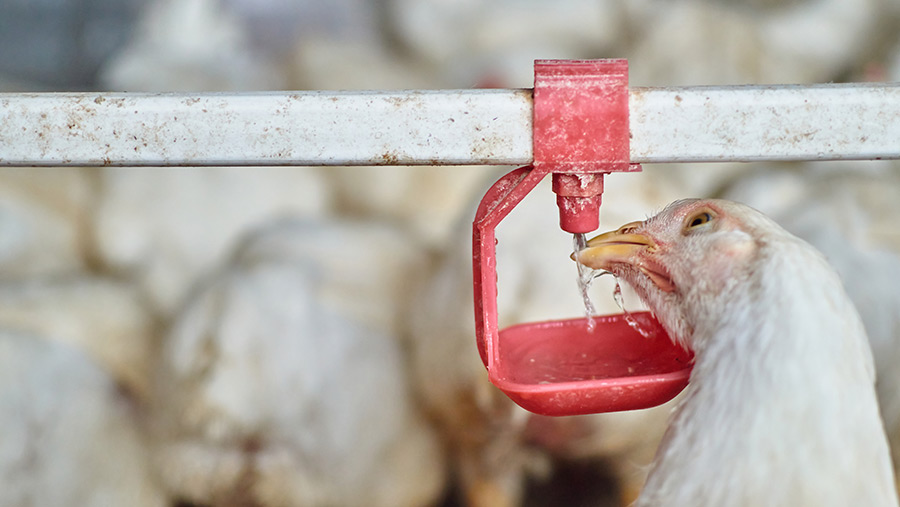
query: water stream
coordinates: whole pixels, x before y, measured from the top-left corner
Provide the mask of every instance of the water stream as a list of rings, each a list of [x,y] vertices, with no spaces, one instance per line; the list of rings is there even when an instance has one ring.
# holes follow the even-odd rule
[[[576,261],[578,273],[578,286],[582,296],[587,320],[587,329],[590,333],[594,332],[596,325],[595,319],[596,309],[590,298],[589,290],[593,280],[601,276],[613,273],[603,270],[594,270]],[[651,336],[649,332],[643,328],[625,307],[621,288],[618,277],[615,277],[615,284],[613,296],[615,302],[624,315],[624,319],[631,328],[647,339]],[[581,250],[585,248],[587,241],[584,234],[573,234],[573,248],[577,260]]]
[[[649,338],[651,336],[649,332],[642,327],[627,310],[625,307],[621,288],[618,277],[616,277],[615,286],[613,293],[613,297],[617,305],[623,313],[625,320],[629,326],[640,334],[645,338]]]
[[[579,262],[576,262],[578,273],[578,286],[582,296],[587,320],[587,326],[588,332],[593,332],[597,326],[594,317],[596,310],[590,298],[589,291],[590,286],[595,276],[595,270],[583,265]],[[573,249],[577,260],[581,250],[585,248],[587,242],[585,234],[573,234]]]

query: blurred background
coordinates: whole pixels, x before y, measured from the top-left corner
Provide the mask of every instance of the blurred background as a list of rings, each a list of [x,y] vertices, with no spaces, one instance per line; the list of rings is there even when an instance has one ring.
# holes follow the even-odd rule
[[[0,505],[267,506],[626,506],[638,492],[673,403],[645,411],[564,418],[542,417],[523,412],[490,385],[474,344],[471,284],[471,222],[478,199],[508,167],[204,168],[84,168],[0,168]],[[0,91],[219,91],[531,87],[534,58],[629,58],[631,86],[894,81],[900,79],[900,5],[894,0],[516,0],[3,0],[0,4]],[[877,362],[879,400],[896,459],[900,453],[900,168],[892,161],[764,164],[645,165],[643,173],[608,176],[601,217],[603,230],[646,217],[677,198],[727,197],[755,206],[822,250],[839,271],[865,322]],[[582,315],[569,235],[558,229],[554,194],[543,183],[498,228],[499,312],[502,324]],[[619,312],[612,298],[612,280],[599,280],[592,291],[600,313]],[[626,307],[639,308],[637,297],[625,291]]]

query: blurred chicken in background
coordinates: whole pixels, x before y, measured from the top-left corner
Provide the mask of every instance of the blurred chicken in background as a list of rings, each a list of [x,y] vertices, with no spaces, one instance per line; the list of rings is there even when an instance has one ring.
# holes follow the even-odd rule
[[[162,479],[174,496],[205,505],[383,505],[431,505],[443,489],[444,473],[441,446],[412,401],[397,334],[397,314],[405,305],[405,286],[422,266],[422,258],[411,240],[391,228],[368,224],[299,221],[274,224],[251,235],[219,274],[201,287],[173,325],[163,350],[157,397],[153,405],[155,456]]]
[[[118,388],[114,380],[77,348],[30,334],[0,331],[0,415],[3,419],[3,437],[0,441],[0,476],[4,484],[0,491],[0,505],[82,505],[86,506],[131,505],[142,507],[162,507],[169,502],[151,470],[146,445],[135,424],[141,415]]]
[[[151,439],[153,458],[135,469],[155,471],[170,497],[205,505],[540,505],[560,500],[569,505],[626,504],[637,495],[671,406],[638,412],[555,419],[526,414],[491,386],[475,349],[469,237],[474,207],[487,186],[512,167],[357,167],[349,168],[5,169],[0,172],[0,329],[14,329],[19,342],[38,334],[55,346],[78,349],[143,417],[118,419],[134,433]],[[143,91],[531,87],[533,59],[628,57],[632,86],[829,82],[900,77],[900,7],[887,0],[746,0],[531,1],[357,0],[131,0],[14,0],[0,5],[0,88],[10,91],[84,89]],[[645,165],[643,173],[609,176],[603,200],[601,229],[652,214],[677,197],[727,196],[756,206],[825,252],[840,272],[867,326],[878,365],[878,395],[896,457],[900,459],[900,387],[897,272],[897,164],[759,164]],[[580,315],[582,308],[570,259],[571,237],[558,228],[553,195],[544,183],[498,228],[501,325]],[[597,281],[592,296],[601,313],[620,311],[611,298],[612,279]],[[60,433],[59,453],[83,453],[78,433]],[[73,483],[91,484],[88,466],[68,469]],[[0,490],[16,482],[15,474],[2,472]],[[43,368],[38,352],[21,358]],[[19,398],[38,410],[43,399]],[[632,310],[638,299],[626,292],[625,303]],[[838,237],[854,233],[853,247]]]

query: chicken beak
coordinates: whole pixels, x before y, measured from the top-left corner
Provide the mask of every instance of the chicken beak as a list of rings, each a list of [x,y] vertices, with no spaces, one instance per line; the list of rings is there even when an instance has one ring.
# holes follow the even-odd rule
[[[635,254],[644,249],[653,249],[657,246],[649,236],[631,232],[642,222],[632,222],[621,227],[617,230],[604,233],[589,240],[585,248],[573,254],[572,258],[578,262],[593,269],[609,270],[612,264],[636,264]]]
[[[658,247],[657,243],[649,236],[633,232],[643,222],[632,222],[621,227],[615,231],[604,233],[588,241],[586,247],[578,252],[572,254],[572,259],[590,268],[611,271],[614,264],[625,264],[636,268],[650,279],[658,289],[664,292],[673,292],[676,288],[669,272],[655,257]]]

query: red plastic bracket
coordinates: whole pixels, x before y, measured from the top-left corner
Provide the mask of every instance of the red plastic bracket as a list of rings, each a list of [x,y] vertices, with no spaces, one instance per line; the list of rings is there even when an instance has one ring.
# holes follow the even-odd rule
[[[557,61],[535,61],[534,118],[534,164],[509,172],[490,188],[479,205],[473,225],[473,262],[476,334],[478,349],[491,381],[519,405],[534,412],[549,415],[571,415],[643,408],[660,404],[675,396],[688,382],[691,354],[674,345],[650,314],[635,314],[651,337],[643,337],[628,326],[622,315],[598,318],[597,327],[590,331],[585,318],[517,325],[498,331],[495,227],[549,172],[553,174],[562,230],[586,234],[599,226],[599,210],[604,174],[616,171],[639,171],[641,166],[629,163],[627,60]],[[624,359],[644,368],[610,368]],[[610,361],[614,354],[620,361]]]
[[[603,185],[603,175],[612,172],[640,171],[640,165],[630,163],[628,68],[627,59],[610,60],[566,61],[541,60],[535,61],[535,76],[533,122],[533,169],[546,173],[553,173],[553,191],[557,193],[561,228],[570,233],[588,233],[599,227],[599,209]]]

